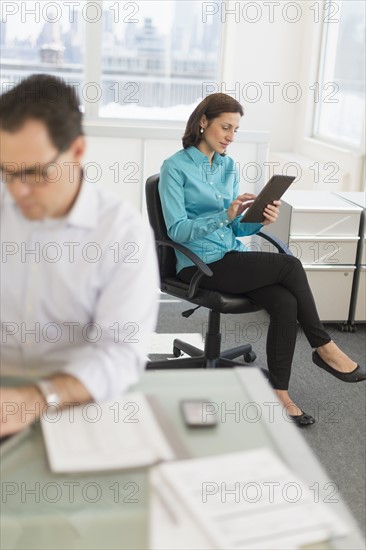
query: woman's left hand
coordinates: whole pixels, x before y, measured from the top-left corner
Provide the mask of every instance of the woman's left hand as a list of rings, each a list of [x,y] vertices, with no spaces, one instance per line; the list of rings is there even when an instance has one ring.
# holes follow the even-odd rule
[[[281,201],[279,200],[275,200],[272,204],[268,204],[265,209],[264,208],[263,214],[266,219],[261,223],[264,225],[268,225],[275,222],[278,218],[280,211]]]

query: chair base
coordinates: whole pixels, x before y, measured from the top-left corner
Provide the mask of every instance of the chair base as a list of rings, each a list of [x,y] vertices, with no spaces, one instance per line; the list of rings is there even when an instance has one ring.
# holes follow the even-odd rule
[[[251,364],[246,364],[239,361],[235,361],[227,357],[229,356],[236,357],[243,354],[241,352],[252,354],[250,363],[256,358],[256,354],[252,351],[252,347],[249,344],[222,352],[221,356],[215,359],[208,359],[201,350],[192,346],[194,349],[194,354],[198,350],[202,354],[189,357],[171,359],[167,359],[147,362],[146,366],[146,370],[182,369],[197,369],[222,368],[245,367],[253,366]],[[185,353],[188,353],[189,344],[178,340],[174,340],[174,346],[179,342],[184,343]],[[267,380],[269,380],[269,374],[267,370],[261,367],[260,369]],[[240,351],[237,355],[238,349]]]
[[[209,322],[205,340],[205,349],[202,350],[188,343],[175,338],[173,345],[173,354],[178,359],[172,360],[168,359],[148,362],[146,366],[147,370],[185,368],[231,368],[237,366],[246,366],[243,362],[234,359],[243,356],[245,363],[251,363],[256,359],[256,355],[252,349],[251,344],[245,344],[225,351],[221,351],[220,317],[219,313],[211,310],[209,316]],[[182,352],[191,357],[179,358]]]
[[[202,355],[201,356],[189,357],[174,359],[166,359],[158,361],[151,361],[147,363],[146,370],[169,369],[182,368],[180,369],[211,368],[231,368],[241,366],[245,366],[243,363],[220,357],[216,359],[209,359]]]

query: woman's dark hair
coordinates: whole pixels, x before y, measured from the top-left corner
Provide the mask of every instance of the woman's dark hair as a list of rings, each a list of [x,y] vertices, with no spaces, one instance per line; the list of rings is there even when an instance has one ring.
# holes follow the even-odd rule
[[[182,139],[183,147],[185,149],[190,146],[197,146],[202,139],[202,135],[200,132],[200,123],[204,114],[209,122],[226,112],[239,113],[242,117],[244,113],[243,108],[239,102],[227,94],[221,93],[213,93],[202,100],[189,117],[186,127],[184,135]]]
[[[43,122],[48,130],[51,141],[58,150],[65,151],[78,136],[83,135],[82,124],[82,115],[79,102],[75,88],[69,85],[61,79],[45,74],[35,74],[25,79],[0,97],[0,126],[2,130],[13,132],[21,128],[28,119],[36,119]]]

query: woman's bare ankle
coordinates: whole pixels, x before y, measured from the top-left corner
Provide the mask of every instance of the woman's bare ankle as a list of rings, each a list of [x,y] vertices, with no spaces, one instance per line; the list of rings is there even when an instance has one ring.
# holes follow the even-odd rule
[[[331,367],[341,372],[350,372],[357,368],[357,364],[332,341],[316,349],[316,350],[322,359]]]
[[[289,415],[294,416],[298,416],[304,413],[303,412],[296,404],[289,395],[288,391],[286,390],[275,390],[277,395],[283,406],[286,410]]]

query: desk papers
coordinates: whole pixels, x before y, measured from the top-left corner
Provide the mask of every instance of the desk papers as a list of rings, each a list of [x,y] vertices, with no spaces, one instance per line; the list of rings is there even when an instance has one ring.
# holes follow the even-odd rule
[[[41,421],[50,467],[55,472],[76,472],[131,468],[141,467],[156,463],[162,460],[170,460],[174,458],[174,454],[158,423],[148,402],[144,395],[140,393],[128,393],[118,401],[100,404],[94,403],[62,410],[50,406],[47,411],[47,415],[43,414]]]
[[[347,532],[341,520],[328,509],[317,497],[316,492],[312,490],[287,467],[270,448],[258,448],[252,450],[211,457],[160,464],[152,469],[151,480],[153,490],[156,495],[151,528],[152,548],[166,549],[189,548],[201,549],[244,550],[295,549],[316,542],[325,541],[334,536],[344,536]]]

